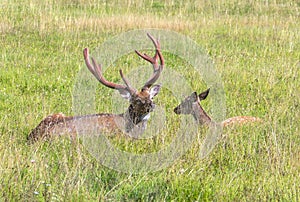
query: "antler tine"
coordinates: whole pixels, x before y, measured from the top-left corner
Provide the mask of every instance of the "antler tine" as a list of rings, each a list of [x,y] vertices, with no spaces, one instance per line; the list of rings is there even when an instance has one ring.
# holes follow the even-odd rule
[[[156,49],[156,52],[153,58],[149,56],[145,53],[143,54],[136,50],[135,51],[140,57],[149,62],[153,65],[154,71],[158,71],[159,68],[158,63],[158,59],[159,57],[161,61],[161,65],[163,65],[164,61],[161,55],[160,50],[160,45],[159,40],[155,40],[153,36],[148,33],[147,32],[147,36],[150,38],[154,45]]]
[[[124,75],[122,71],[122,69],[120,69],[119,72],[122,79],[127,87],[127,88],[130,93],[130,94],[134,94],[136,91],[137,90],[132,87],[131,86],[129,82]]]
[[[149,56],[145,53],[143,54],[136,50],[135,51],[140,57],[149,62],[153,64],[154,63],[155,63],[154,59]]]
[[[163,70],[164,64],[164,59],[162,55],[160,47],[160,43],[158,39],[156,41],[153,36],[148,33],[147,34],[147,35],[152,41],[156,49],[155,59],[157,63],[157,56],[159,57],[160,61],[161,71]]]
[[[95,71],[93,66],[90,64],[89,57],[88,48],[85,48],[83,52],[86,65],[91,73],[98,79],[96,80],[100,80],[100,77],[99,79]],[[100,68],[100,72],[101,70],[101,66],[97,67]]]
[[[149,33],[147,33],[147,35],[151,40],[156,48],[156,49],[160,49],[160,44],[158,38],[156,41],[155,38]]]
[[[135,52],[142,58],[149,62],[153,65],[154,72],[152,76],[150,78],[145,84],[143,88],[148,88],[155,83],[158,78],[159,78],[160,74],[163,69],[164,65],[164,59],[161,53],[159,40],[154,39],[154,37],[148,33],[147,32],[147,36],[150,38],[154,45],[156,50],[155,54],[153,58],[147,55],[148,54],[143,54],[136,50]],[[158,63],[158,58],[160,61],[160,66]]]
[[[83,52],[84,54],[84,56],[85,62],[90,72],[96,77],[99,82],[107,87],[114,89],[116,89],[120,91],[124,91],[125,90],[132,94],[134,92],[135,92],[134,88],[127,84],[129,84],[128,80],[123,76],[123,73],[121,76],[126,85],[126,86],[118,84],[113,83],[108,81],[103,77],[102,73],[102,69],[100,64],[97,64],[94,58],[92,58],[92,61],[93,65],[90,63],[89,56],[88,48],[85,48]]]

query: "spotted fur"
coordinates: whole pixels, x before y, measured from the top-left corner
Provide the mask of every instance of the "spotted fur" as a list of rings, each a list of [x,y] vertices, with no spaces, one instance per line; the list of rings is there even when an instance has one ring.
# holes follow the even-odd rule
[[[103,77],[101,65],[97,63],[95,59],[91,58],[92,62],[90,61],[88,48],[85,48],[83,52],[85,62],[89,70],[101,84],[112,89],[118,90],[122,97],[129,100],[130,104],[125,113],[121,114],[111,114],[103,113],[91,115],[79,116],[66,116],[60,113],[51,115],[42,120],[37,127],[32,130],[28,137],[29,141],[33,142],[39,139],[48,138],[54,135],[58,136],[66,134],[73,136],[106,132],[112,134],[124,132],[125,133],[132,137],[136,137],[144,131],[151,112],[154,110],[155,106],[153,99],[160,91],[161,85],[153,85],[159,77],[164,67],[164,59],[161,53],[159,41],[154,39],[150,34],[147,34],[155,46],[155,54],[153,58],[147,55],[136,51],[139,56],[153,65],[153,73],[149,79],[145,83],[141,90],[139,92],[131,86],[123,74],[122,70],[120,70],[120,75],[125,85],[118,84],[108,81]]]

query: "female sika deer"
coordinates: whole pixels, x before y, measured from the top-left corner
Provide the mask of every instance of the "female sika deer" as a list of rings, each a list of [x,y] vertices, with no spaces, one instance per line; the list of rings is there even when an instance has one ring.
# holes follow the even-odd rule
[[[207,95],[208,97],[209,91],[211,89],[209,89],[197,95],[197,94],[198,93],[194,92],[189,96],[175,108],[174,107],[174,112],[177,114],[191,114],[200,126],[201,125],[208,125],[215,124],[215,123],[207,114],[202,107],[200,103],[200,101],[206,99]],[[261,122],[261,119],[256,117],[246,116],[237,116],[235,117],[229,118],[221,122],[221,126],[225,127],[230,125],[237,124],[242,124],[252,122]]]
[[[161,86],[159,85],[153,85],[159,77],[164,66],[164,59],[161,53],[159,41],[154,39],[150,34],[147,34],[155,46],[156,52],[153,58],[145,54],[141,54],[140,52],[136,51],[139,56],[152,64],[154,70],[153,74],[145,84],[140,91],[138,91],[132,87],[124,76],[121,69],[120,71],[120,75],[125,85],[116,84],[108,81],[103,77],[101,67],[92,57],[92,65],[90,61],[87,47],[83,52],[85,61],[85,62],[89,70],[96,78],[100,83],[109,88],[118,90],[121,96],[129,100],[130,105],[124,114],[112,114],[104,113],[80,116],[66,116],[61,113],[51,115],[42,120],[38,126],[29,134],[28,139],[30,141],[35,141],[42,138],[47,138],[56,135],[60,135],[67,134],[73,136],[79,133],[82,134],[87,134],[97,131],[105,132],[114,134],[123,131],[128,135],[135,138],[145,130],[147,121],[150,117],[150,113],[156,107],[152,99],[159,93]],[[158,64],[158,60],[160,60],[160,64]]]

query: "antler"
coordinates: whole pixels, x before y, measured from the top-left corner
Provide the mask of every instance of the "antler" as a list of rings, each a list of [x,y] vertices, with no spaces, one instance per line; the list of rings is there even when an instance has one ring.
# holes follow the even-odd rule
[[[129,92],[131,95],[135,93],[136,91],[136,89],[132,88],[128,81],[124,76],[122,70],[120,70],[120,75],[125,84],[125,85],[116,84],[108,81],[103,77],[102,73],[102,69],[100,64],[97,64],[94,58],[92,58],[92,61],[93,65],[90,63],[89,56],[88,48],[85,48],[83,52],[85,62],[90,72],[96,77],[98,81],[107,87],[114,89],[121,91],[119,92],[121,93],[125,91]]]
[[[102,73],[102,69],[100,64],[97,64],[94,58],[90,58],[92,59],[92,64],[90,63],[89,56],[88,48],[85,48],[83,52],[84,56],[85,62],[90,72],[96,77],[99,82],[106,86],[110,88],[119,90],[121,94],[125,91],[129,92],[132,96],[136,91],[130,84],[123,74],[122,70],[120,70],[120,75],[125,84],[126,85],[116,84],[108,81],[103,77]],[[161,53],[159,40],[155,40],[148,32],[147,35],[151,40],[156,48],[156,52],[153,58],[147,55],[148,54],[143,54],[136,50],[135,51],[139,56],[149,62],[153,65],[153,69],[154,71],[152,75],[144,85],[142,89],[149,88],[156,82],[160,75],[163,69],[164,65],[164,59]],[[158,63],[158,58],[160,61],[160,66]]]
[[[162,72],[164,65],[164,59],[161,53],[159,40],[155,40],[154,37],[147,33],[147,36],[150,38],[154,45],[156,49],[156,52],[153,58],[144,53],[145,54],[143,54],[136,50],[135,51],[140,57],[149,62],[153,65],[153,67],[154,71],[152,75],[144,85],[142,89],[149,88],[156,82],[159,77],[161,72]],[[160,66],[158,63],[158,58],[160,61]]]

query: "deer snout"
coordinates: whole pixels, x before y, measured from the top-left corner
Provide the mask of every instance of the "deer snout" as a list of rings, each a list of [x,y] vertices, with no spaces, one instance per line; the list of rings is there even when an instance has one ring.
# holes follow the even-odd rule
[[[174,111],[176,114],[180,114],[180,109],[181,108],[177,107],[175,109],[174,107]]]
[[[149,112],[152,112],[155,108],[156,107],[155,103],[151,103],[150,105],[150,109]]]

